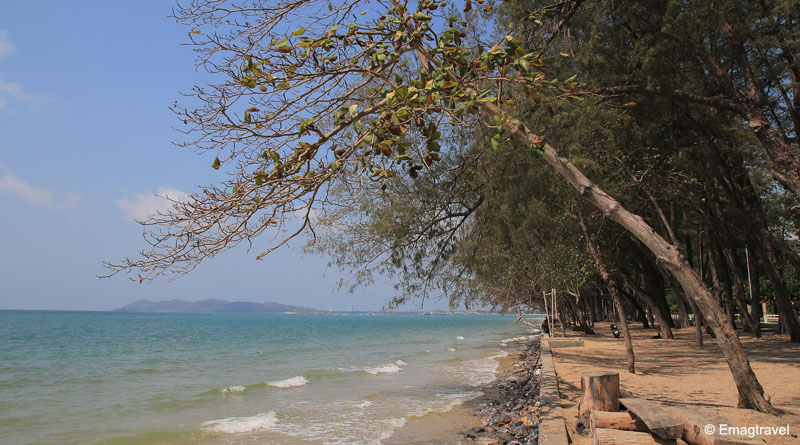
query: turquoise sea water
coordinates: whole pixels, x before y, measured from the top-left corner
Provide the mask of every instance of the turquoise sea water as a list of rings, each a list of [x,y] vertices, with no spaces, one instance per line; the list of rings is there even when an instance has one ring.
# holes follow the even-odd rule
[[[92,443],[115,444],[140,443],[264,443],[287,444],[310,443],[379,443],[412,417],[435,411],[445,411],[477,394],[476,386],[494,379],[502,340],[527,334],[524,327],[512,324],[513,317],[465,315],[261,315],[141,314],[84,312],[0,311],[0,443]]]

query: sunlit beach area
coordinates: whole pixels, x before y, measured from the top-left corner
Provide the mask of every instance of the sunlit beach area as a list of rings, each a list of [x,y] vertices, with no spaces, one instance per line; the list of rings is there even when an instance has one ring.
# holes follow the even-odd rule
[[[713,0],[149,0],[130,2],[43,0],[0,3],[0,444],[553,445],[784,445],[800,443],[800,6],[796,0]]]

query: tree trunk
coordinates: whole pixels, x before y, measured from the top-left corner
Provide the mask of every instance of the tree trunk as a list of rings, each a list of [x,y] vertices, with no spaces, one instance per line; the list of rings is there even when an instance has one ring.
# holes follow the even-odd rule
[[[762,264],[773,287],[775,295],[775,300],[785,328],[790,336],[790,341],[795,343],[800,342],[800,323],[795,315],[787,292],[785,279],[784,279],[781,265],[770,242],[767,246],[759,245],[759,257],[762,258]],[[766,226],[761,231],[767,232]]]
[[[723,291],[719,276],[716,257],[715,256],[715,249],[708,249],[709,266],[712,282],[714,289],[713,293],[720,301]],[[735,319],[732,301],[732,296],[729,296],[727,300],[725,309],[728,321],[734,329],[736,328]],[[711,238],[713,244],[713,235]]]
[[[738,267],[733,251],[729,246],[723,244],[722,250],[727,260],[728,265],[728,269],[731,273],[736,291],[736,301],[739,308],[740,315],[749,329],[756,337],[760,337],[760,326],[757,320],[754,321],[748,310],[745,298],[745,289],[740,270]]]
[[[605,264],[602,258],[593,243],[580,209],[580,203],[576,203],[576,212],[587,244],[587,248],[592,256],[608,289],[618,313],[620,320],[620,324],[626,347],[627,363],[627,371],[635,375],[635,357],[624,307],[617,283],[609,274]]]
[[[590,413],[590,428],[593,433],[598,428],[606,428],[620,430],[633,431],[637,430],[636,422],[631,414],[627,412],[618,412],[595,410]]]
[[[674,339],[673,334],[670,328],[669,322],[665,319],[663,313],[658,308],[652,297],[648,294],[635,283],[631,277],[623,272],[621,272],[620,275],[628,287],[637,295],[653,308],[653,314],[656,318],[658,320],[661,337],[667,339]]]
[[[736,327],[736,321],[735,314],[736,310],[733,293],[733,282],[732,275],[726,263],[726,257],[723,250],[720,246],[721,242],[716,235],[712,233],[711,239],[713,244],[715,258],[719,258],[719,262],[715,264],[715,269],[718,269],[723,278],[724,284],[723,290],[725,294],[726,311],[728,314],[729,320],[734,328]],[[743,322],[743,330],[747,333],[753,327],[748,323],[746,315],[742,315]]]
[[[615,372],[584,372],[581,376],[581,398],[578,407],[578,418],[582,425],[589,425],[589,418],[592,411],[619,411],[619,386],[620,380],[619,373]]]
[[[700,348],[704,347],[703,341],[702,324],[702,315],[695,304],[692,304],[692,308],[694,315],[694,322],[696,341],[696,346]]]
[[[680,287],[676,281],[676,285],[672,287],[676,294],[676,303],[678,314],[678,320],[675,326],[680,329],[684,328],[688,328],[690,326],[688,314],[688,309],[686,300],[683,295],[682,288],[679,292]]]
[[[695,272],[686,262],[677,247],[670,244],[645,222],[641,217],[630,212],[617,201],[592,182],[566,158],[561,157],[555,149],[509,115],[492,102],[479,102],[478,107],[491,119],[496,118],[503,122],[502,129],[525,147],[533,147],[541,152],[542,158],[550,165],[586,200],[603,212],[606,217],[618,223],[648,247],[662,266],[675,276],[687,294],[696,301],[701,311],[707,314],[707,319],[711,327],[717,335],[717,340],[731,371],[739,393],[739,406],[769,413],[779,412],[764,397],[763,389],[751,367],[749,361],[735,332],[725,320],[724,312]],[[427,64],[431,59],[426,55],[422,61]]]
[[[627,292],[623,289],[619,289],[621,295],[624,296],[627,301],[630,302],[633,309],[632,319],[638,317],[644,329],[650,329],[651,326],[648,319],[646,311],[636,299],[633,295]]]
[[[754,322],[758,333],[756,337],[760,337],[760,325],[764,314],[763,313],[760,295],[760,286],[758,286],[760,279],[759,270],[756,263],[753,259],[749,248],[745,250],[748,273],[748,289],[751,308],[750,315]],[[753,283],[757,283],[754,287]]]

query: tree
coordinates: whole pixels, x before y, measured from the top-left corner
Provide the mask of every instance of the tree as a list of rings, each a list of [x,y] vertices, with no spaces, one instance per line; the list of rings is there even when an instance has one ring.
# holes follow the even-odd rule
[[[546,52],[527,52],[511,34],[496,43],[467,48],[464,38],[483,35],[481,28],[471,28],[444,2],[421,0],[413,11],[396,1],[379,13],[356,10],[363,5],[356,0],[337,5],[320,1],[275,4],[255,0],[236,5],[220,1],[197,2],[175,10],[178,20],[189,25],[203,66],[225,80],[207,87],[195,87],[192,95],[201,105],[195,109],[175,108],[195,138],[187,145],[218,154],[211,166],[229,173],[230,178],[191,196],[190,201],[177,203],[173,212],[146,221],[151,248],[139,259],[129,259],[111,267],[112,272],[139,270],[141,281],[169,272],[187,273],[201,261],[274,228],[288,231],[258,256],[266,255],[306,229],[313,230],[313,215],[332,204],[325,196],[334,182],[373,181],[379,188],[401,171],[415,177],[441,159],[441,128],[462,126],[483,119],[496,132],[489,142],[494,148],[507,138],[539,156],[583,198],[642,242],[677,279],[706,317],[729,364],[740,394],[740,406],[774,412],[753,372],[740,343],[714,296],[680,253],[644,221],[594,183],[566,158],[506,110],[508,90],[533,96],[575,89],[574,78],[557,85],[545,80]],[[469,15],[471,1],[463,6]]]

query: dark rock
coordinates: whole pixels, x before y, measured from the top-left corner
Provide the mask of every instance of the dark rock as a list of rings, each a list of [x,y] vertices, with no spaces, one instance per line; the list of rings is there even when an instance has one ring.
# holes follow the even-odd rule
[[[517,438],[524,438],[528,436],[529,434],[529,430],[523,425],[519,425],[513,427],[509,429],[510,434]]]
[[[497,421],[498,424],[506,424],[512,421],[512,416],[505,412],[498,416]]]

